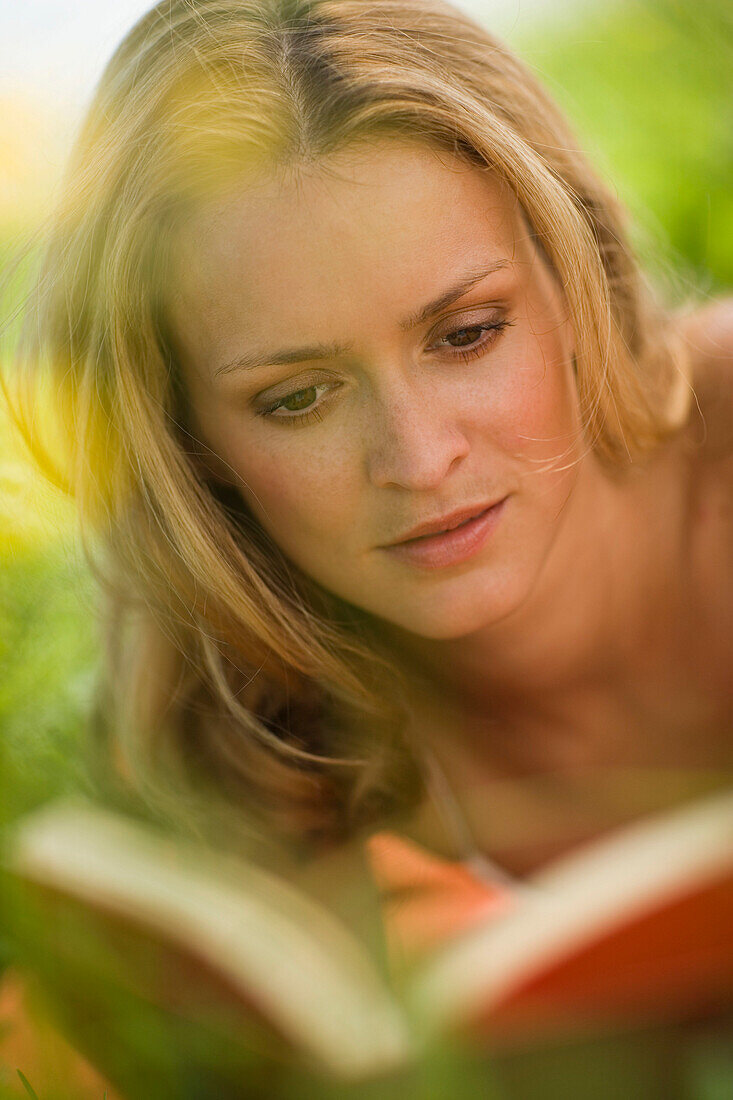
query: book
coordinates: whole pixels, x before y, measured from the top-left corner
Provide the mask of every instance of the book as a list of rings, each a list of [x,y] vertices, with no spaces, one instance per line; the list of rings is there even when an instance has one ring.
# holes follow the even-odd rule
[[[260,1058],[307,1067],[336,1081],[356,1082],[391,1074],[415,1062],[436,1037],[451,1036],[471,1050],[500,1051],[608,1028],[713,1017],[733,1011],[733,792],[724,792],[638,821],[559,859],[524,882],[515,895],[390,979],[380,970],[364,944],[332,911],[274,872],[199,847],[90,803],[65,801],[47,806],[13,825],[4,841],[2,934],[20,945],[19,962],[62,986],[67,1008],[70,989],[77,990],[81,1017],[110,1020],[122,1003],[151,1035],[162,1018],[177,1021],[180,1043],[193,1058],[201,1034],[216,1037],[211,1063],[225,1061],[234,1075]]]

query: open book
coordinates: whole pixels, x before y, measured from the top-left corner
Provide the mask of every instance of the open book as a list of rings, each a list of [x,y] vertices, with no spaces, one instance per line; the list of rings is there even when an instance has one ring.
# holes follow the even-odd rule
[[[100,985],[111,984],[171,1015],[223,1035],[229,1052],[240,1042],[275,1056],[282,1051],[345,1082],[378,1076],[412,1063],[435,1035],[453,1035],[483,1050],[620,1023],[697,1018],[733,1009],[733,793],[723,793],[625,827],[542,870],[503,911],[439,948],[393,984],[386,980],[364,946],[335,916],[274,873],[196,848],[128,819],[85,803],[63,802],[44,808],[14,826],[4,849],[5,882],[11,899],[10,938],[35,919],[46,972],[88,979],[102,957]]]

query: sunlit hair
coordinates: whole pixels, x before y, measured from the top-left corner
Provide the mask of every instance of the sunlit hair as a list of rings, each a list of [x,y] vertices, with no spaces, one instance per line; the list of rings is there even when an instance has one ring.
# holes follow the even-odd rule
[[[62,471],[92,531],[100,532],[111,607],[107,688],[100,704],[112,759],[131,783],[193,820],[204,792],[215,793],[254,836],[266,834],[310,843],[337,840],[410,806],[420,795],[420,779],[392,701],[399,695],[393,672],[371,637],[369,618],[323,593],[280,555],[239,499],[208,480],[199,444],[189,433],[186,400],[166,326],[166,301],[177,231],[203,203],[240,184],[249,172],[311,163],[355,141],[390,135],[415,138],[460,156],[504,181],[517,196],[540,252],[553,268],[564,291],[575,332],[577,383],[588,443],[609,469],[641,461],[679,426],[689,388],[667,318],[653,306],[628,247],[617,202],[587,164],[565,122],[529,70],[486,31],[450,5],[429,0],[164,0],[136,25],[109,63],[75,146],[45,254],[32,330],[40,338],[28,356],[51,370],[69,457]]]

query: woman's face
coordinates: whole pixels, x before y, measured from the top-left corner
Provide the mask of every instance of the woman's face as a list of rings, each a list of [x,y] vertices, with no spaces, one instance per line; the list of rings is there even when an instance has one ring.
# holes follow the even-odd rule
[[[535,248],[514,197],[489,174],[416,142],[385,138],[343,150],[313,166],[251,181],[225,202],[208,207],[186,228],[177,251],[169,318],[190,404],[193,430],[217,457],[210,464],[215,475],[236,485],[250,510],[289,558],[321,586],[361,609],[417,635],[435,639],[459,638],[499,620],[520,606],[534,587],[563,522],[563,511],[583,464],[584,450],[572,364],[573,335],[560,287]],[[424,525],[453,533],[408,538]]]

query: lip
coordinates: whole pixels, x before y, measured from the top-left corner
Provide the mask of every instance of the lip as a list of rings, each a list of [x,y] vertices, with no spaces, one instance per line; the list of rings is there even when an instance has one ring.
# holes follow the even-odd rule
[[[436,519],[425,522],[413,528],[392,543],[386,545],[389,547],[399,545],[411,540],[429,535],[445,533],[457,527],[466,521],[477,516],[501,501],[490,502],[484,501],[470,506],[466,506]]]
[[[491,504],[481,504],[454,512],[438,520],[428,522],[415,528],[403,539],[381,548],[409,564],[427,569],[435,569],[458,564],[469,559],[479,552],[496,526],[508,497]]]

